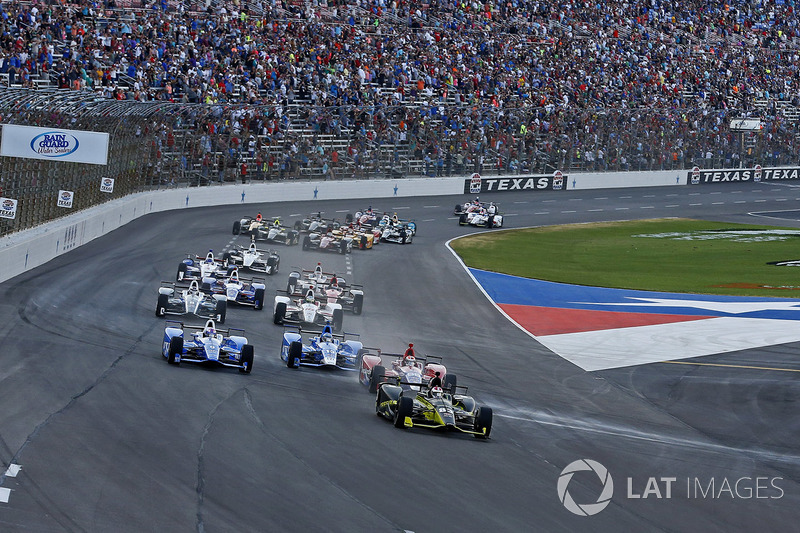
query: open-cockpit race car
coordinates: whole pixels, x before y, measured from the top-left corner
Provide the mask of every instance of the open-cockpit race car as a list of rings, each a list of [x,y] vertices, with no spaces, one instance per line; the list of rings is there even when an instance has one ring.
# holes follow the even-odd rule
[[[179,265],[176,277],[176,281],[181,282],[192,280],[200,280],[207,278],[223,277],[229,275],[230,269],[228,263],[223,259],[216,259],[212,250],[209,250],[205,257],[188,255]]]
[[[322,218],[322,211],[303,219],[295,221],[293,228],[301,233],[324,233],[330,230],[338,229],[340,226],[340,222],[335,219]]]
[[[478,406],[474,398],[466,395],[467,388],[458,386],[451,389],[444,389],[439,381],[432,380],[428,386],[401,381],[394,383],[381,383],[376,395],[376,414],[392,421],[398,429],[418,427],[449,431],[456,431],[473,435],[478,438],[488,438],[491,432],[493,415],[491,407]]]
[[[353,237],[346,235],[340,231],[336,231],[328,230],[326,233],[314,232],[308,234],[303,237],[302,250],[316,250],[332,252],[342,254],[351,253],[353,246]]]
[[[480,202],[476,198],[476,201],[470,204],[464,204],[464,208],[462,212],[458,214],[458,221],[459,225],[470,225],[480,227],[494,228],[503,226],[503,215],[499,213],[498,206],[493,202],[486,203]]]
[[[350,333],[336,334],[330,324],[326,324],[321,331],[310,332],[297,326],[285,326],[281,349],[281,358],[289,368],[296,368],[300,366],[331,367],[352,371],[357,370],[356,361],[363,344],[358,339],[359,335]]]
[[[227,265],[233,265],[241,269],[272,275],[279,270],[280,258],[276,250],[272,249],[266,250],[258,249],[254,239],[251,243],[248,247],[237,246],[236,250],[231,252],[227,252],[222,256]]]
[[[382,383],[406,382],[426,386],[435,378],[439,378],[445,388],[454,389],[457,384],[457,376],[453,373],[448,373],[446,367],[441,363],[442,357],[429,355],[417,357],[412,342],[403,354],[385,353],[375,348],[364,348],[360,357],[359,374],[359,381],[368,388],[370,393],[375,393]]]
[[[161,282],[155,313],[157,317],[163,317],[167,315],[193,315],[198,317],[215,319],[220,325],[225,322],[227,307],[227,296],[219,294],[211,294],[201,291],[197,280],[192,280],[188,286],[165,281]]]
[[[250,235],[252,239],[274,243],[281,243],[289,246],[298,244],[300,239],[300,233],[296,230],[283,226],[277,217],[270,222],[264,219],[258,218],[244,217],[234,222],[233,229],[233,235]]]
[[[273,322],[278,325],[289,323],[299,324],[307,327],[320,326],[331,323],[334,331],[341,331],[343,320],[343,310],[341,304],[317,298],[313,287],[309,287],[304,295],[296,298],[279,294],[275,296],[273,310]]]
[[[314,289],[315,299],[324,300],[329,303],[338,303],[344,310],[348,310],[358,315],[362,312],[364,297],[363,286],[356,284],[348,284],[344,278],[334,273],[323,272],[321,263],[318,263],[314,270],[304,270],[290,272],[286,291],[289,296],[300,296],[307,293],[308,289]]]
[[[234,269],[227,278],[218,279],[214,278],[210,278],[204,279],[200,289],[211,293],[224,295],[229,303],[233,303],[246,306],[251,306],[256,310],[262,310],[264,305],[265,291],[266,286],[263,279],[259,278],[239,278],[238,269]]]
[[[225,330],[217,329],[214,320],[208,320],[204,326],[187,326],[180,322],[167,320],[162,347],[162,353],[168,363],[178,365],[182,362],[203,363],[210,363],[237,368],[244,373],[251,373],[254,359],[254,349],[244,335],[244,330],[231,328]]]

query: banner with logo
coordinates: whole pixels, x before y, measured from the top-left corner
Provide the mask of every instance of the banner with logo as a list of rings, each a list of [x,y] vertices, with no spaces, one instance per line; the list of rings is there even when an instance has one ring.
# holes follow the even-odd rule
[[[695,166],[688,174],[687,181],[688,185],[695,185],[733,182],[731,183],[748,182],[777,181],[786,180],[800,180],[800,168],[762,168],[759,164],[751,168],[728,169],[714,170],[702,170]]]
[[[59,190],[57,203],[58,207],[71,208],[73,203],[74,193],[73,191]]]
[[[101,179],[100,188],[100,192],[113,193],[114,183],[115,179],[105,177]]]
[[[464,190],[464,194],[476,194],[494,192],[519,191],[526,190],[566,190],[565,184],[568,177],[558,170],[551,175],[527,175],[508,177],[495,176],[490,178],[482,177],[478,173],[474,173],[470,178],[465,179]]]
[[[4,197],[0,197],[0,218],[5,218],[14,219],[16,216],[17,206],[18,200]]]
[[[8,124],[2,124],[2,138],[0,142],[0,155],[4,156],[105,165],[107,164],[109,137],[108,133],[14,125]]]

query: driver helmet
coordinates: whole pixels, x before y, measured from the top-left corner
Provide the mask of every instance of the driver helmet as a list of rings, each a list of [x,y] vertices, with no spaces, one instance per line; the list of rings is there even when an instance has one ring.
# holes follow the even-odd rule
[[[215,334],[215,329],[212,327],[210,326],[204,329],[203,335],[206,337],[213,337]]]
[[[327,342],[329,343],[333,341],[331,333],[326,331],[320,336],[320,342]]]
[[[273,226],[277,227],[280,226],[280,220],[277,218],[276,218],[273,223]]]
[[[443,393],[444,392],[442,387],[438,386],[435,386],[431,388],[430,395],[433,397],[442,397]]]
[[[404,358],[403,362],[403,366],[415,366],[416,360],[414,356],[412,355],[408,355]]]
[[[256,217],[256,221],[258,221],[258,222],[262,221],[262,214],[259,212]]]
[[[309,303],[313,303],[314,301],[314,295],[309,292],[306,296],[305,301]]]

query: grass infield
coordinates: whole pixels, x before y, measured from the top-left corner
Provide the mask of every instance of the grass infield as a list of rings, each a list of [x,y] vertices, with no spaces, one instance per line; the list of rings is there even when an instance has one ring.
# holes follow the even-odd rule
[[[504,231],[488,231],[455,240],[450,244],[467,265],[474,268],[530,278],[581,285],[686,293],[800,298],[800,230],[770,226],[736,224],[682,219],[655,219],[651,220],[567,225]],[[774,264],[786,261],[797,261],[797,267]]]

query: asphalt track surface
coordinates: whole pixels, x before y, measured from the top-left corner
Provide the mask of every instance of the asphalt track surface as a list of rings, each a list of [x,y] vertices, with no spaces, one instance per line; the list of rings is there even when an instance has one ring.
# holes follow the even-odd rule
[[[485,298],[444,243],[455,236],[482,230],[457,226],[452,206],[467,197],[428,197],[217,207],[149,215],[0,285],[0,464],[0,531],[197,531],[415,531],[736,531],[793,529],[800,517],[800,457],[797,443],[800,360],[796,343],[695,359],[698,364],[653,364],[589,373],[555,355],[507,321]],[[291,266],[310,268],[318,261],[366,287],[363,315],[345,314],[344,330],[360,333],[365,344],[399,352],[411,341],[421,352],[438,355],[480,403],[494,407],[493,437],[485,442],[465,435],[398,429],[375,416],[373,399],[350,372],[287,368],[278,357],[282,328],[271,324],[271,310],[230,309],[226,326],[243,327],[257,354],[252,374],[243,375],[231,369],[168,365],[160,354],[164,321],[153,316],[159,280],[172,280],[184,254],[230,248],[232,221],[257,211],[291,220],[315,210],[340,215],[368,205],[417,219],[420,230],[412,245],[381,244],[377,249],[341,256],[279,246],[281,271],[267,280],[268,292],[284,287]],[[482,196],[502,203],[507,227],[677,216],[800,227],[800,189],[779,183],[716,186],[514,193]],[[604,511],[590,517],[575,516],[562,506],[556,488],[562,468],[585,457],[607,466],[615,481],[614,496]],[[602,483],[592,472],[577,472],[569,484],[569,494],[577,503],[595,503]],[[754,211],[771,218],[754,219]]]

